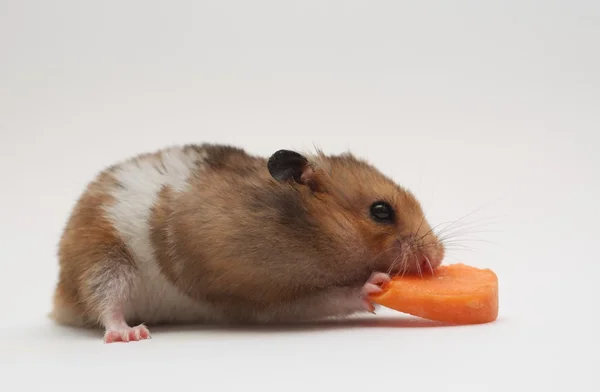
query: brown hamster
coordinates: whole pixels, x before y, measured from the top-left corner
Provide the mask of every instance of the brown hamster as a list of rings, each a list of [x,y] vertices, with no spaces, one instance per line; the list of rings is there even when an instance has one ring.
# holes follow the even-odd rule
[[[379,291],[391,274],[418,273],[424,268],[437,268],[444,258],[444,247],[428,223],[416,198],[368,163],[348,153],[332,156],[319,151],[304,155],[283,149],[266,158],[250,155],[241,149],[226,145],[202,144],[166,148],[157,152],[134,157],[104,170],[91,182],[74,207],[59,244],[60,273],[51,316],[60,324],[103,327],[105,342],[141,340],[150,336],[146,325],[164,323],[205,322],[218,323],[260,323],[308,321],[374,311],[366,295]]]

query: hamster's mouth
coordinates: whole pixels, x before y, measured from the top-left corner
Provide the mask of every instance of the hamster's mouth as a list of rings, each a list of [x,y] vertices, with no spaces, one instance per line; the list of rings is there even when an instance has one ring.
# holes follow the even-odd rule
[[[384,264],[383,266],[390,276],[415,275],[433,274],[437,268],[441,265],[445,255],[444,248],[442,244],[430,245],[424,244],[419,241],[415,241],[407,239],[398,243],[395,251],[386,254],[386,260],[382,260]]]

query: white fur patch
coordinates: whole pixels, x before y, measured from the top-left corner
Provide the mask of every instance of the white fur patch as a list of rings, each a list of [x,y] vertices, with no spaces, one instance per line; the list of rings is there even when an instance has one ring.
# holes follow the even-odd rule
[[[113,175],[123,186],[112,189],[112,195],[117,202],[106,208],[107,215],[125,243],[129,246],[139,270],[138,281],[128,303],[125,304],[125,317],[138,318],[145,323],[176,321],[199,321],[211,316],[208,306],[193,300],[184,294],[161,274],[153,253],[149,224],[152,208],[163,186],[167,185],[176,191],[184,191],[189,184],[188,180],[193,170],[198,170],[197,162],[202,161],[207,155],[191,150],[185,153],[181,147],[173,147],[162,151],[156,155],[139,158],[123,163],[114,170]]]

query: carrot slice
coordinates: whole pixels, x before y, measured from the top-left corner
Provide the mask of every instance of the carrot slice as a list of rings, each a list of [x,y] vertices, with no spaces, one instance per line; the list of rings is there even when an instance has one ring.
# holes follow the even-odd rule
[[[393,277],[391,281],[383,287],[383,292],[371,296],[372,301],[385,307],[418,317],[451,324],[477,324],[488,323],[496,320],[498,315],[498,280],[496,274],[489,269],[480,269],[459,263],[437,267],[434,273],[429,273],[423,276],[413,276]]]

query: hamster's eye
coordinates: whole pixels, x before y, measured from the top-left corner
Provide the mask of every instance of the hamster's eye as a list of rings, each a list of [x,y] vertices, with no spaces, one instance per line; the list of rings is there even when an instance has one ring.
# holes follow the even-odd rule
[[[394,211],[392,207],[388,203],[381,201],[377,201],[371,205],[370,212],[373,219],[378,222],[385,223],[393,223],[394,219]]]

